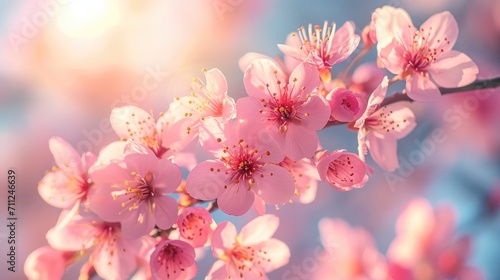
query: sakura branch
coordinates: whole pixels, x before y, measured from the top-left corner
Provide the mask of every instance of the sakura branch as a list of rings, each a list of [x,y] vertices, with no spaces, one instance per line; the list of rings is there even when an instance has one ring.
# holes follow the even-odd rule
[[[59,220],[47,234],[48,246],[33,252],[25,266],[29,279],[60,279],[65,269],[81,258],[87,259],[81,270],[81,279],[97,275],[106,279],[191,279],[204,276],[198,270],[198,263],[203,257],[202,249],[209,246],[217,259],[204,279],[267,279],[267,274],[287,264],[291,254],[288,244],[272,237],[278,229],[279,217],[267,213],[267,206],[278,208],[282,205],[296,203],[306,204],[314,202],[319,181],[326,182],[335,191],[350,191],[363,188],[374,174],[366,159],[368,153],[383,170],[392,171],[398,169],[397,142],[408,135],[416,126],[415,116],[408,104],[400,101],[432,102],[444,94],[500,86],[500,78],[473,82],[477,79],[478,68],[468,56],[452,49],[459,33],[455,18],[449,12],[437,13],[416,29],[406,11],[387,6],[376,10],[362,36],[355,34],[354,22],[346,22],[339,29],[335,23],[302,27],[288,36],[285,44],[277,45],[285,57],[272,58],[264,54],[248,53],[238,62],[244,74],[243,84],[248,96],[236,101],[228,95],[228,83],[219,69],[203,70],[204,78],[193,78],[189,92],[175,98],[165,111],[156,115],[135,106],[124,106],[111,110],[110,121],[118,140],[102,148],[97,156],[87,152],[80,156],[71,145],[58,137],[51,138],[48,144],[57,165],[41,180],[37,189],[47,203],[62,210]],[[340,256],[330,258],[340,271],[347,272],[342,278],[398,279],[367,233],[354,230],[343,222],[323,220],[320,225],[322,233],[338,231],[335,237],[343,245]],[[324,150],[317,131],[343,123],[357,134],[358,151]],[[259,216],[246,224],[238,234],[235,225],[227,221],[216,223],[211,214],[218,210],[228,215],[241,216],[253,208]],[[364,48],[338,76],[333,76],[331,69],[351,56],[361,41]],[[351,73],[361,57],[369,52],[375,45],[380,68],[373,64],[360,65]],[[387,90],[396,81],[406,82],[405,92],[386,97]],[[370,259],[355,267],[368,267],[359,271],[350,269],[350,257],[363,258],[370,253]],[[198,162],[197,145],[210,157]],[[402,263],[396,271],[412,273],[412,267]],[[398,254],[397,245],[388,252],[391,259]],[[399,233],[394,245],[401,243],[406,233]],[[51,261],[58,263],[53,268],[46,264]],[[445,277],[458,276],[452,273]]]

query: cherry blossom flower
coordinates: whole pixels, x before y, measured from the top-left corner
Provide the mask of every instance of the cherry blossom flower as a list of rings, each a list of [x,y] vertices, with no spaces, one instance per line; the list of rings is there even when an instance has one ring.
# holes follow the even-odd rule
[[[129,141],[125,147],[123,160],[113,161],[109,164],[94,166],[89,173],[95,184],[89,195],[90,209],[107,222],[120,222],[124,235],[133,238],[137,238],[150,232],[156,224],[160,229],[167,229],[173,225],[177,217],[177,201],[168,195],[176,190],[181,181],[181,170],[168,159],[158,159],[152,150],[140,144]]]
[[[278,239],[272,238],[279,225],[279,220],[276,216],[267,214],[256,218],[243,227],[239,235],[234,225],[230,222],[226,221],[219,224],[214,233],[212,240],[212,248],[214,254],[219,260],[214,263],[207,276],[206,280],[217,279],[268,279],[266,273],[270,272],[287,264],[290,257],[290,251],[287,245]]]
[[[455,240],[453,229],[455,219],[453,209],[447,205],[443,205],[434,210],[427,200],[420,198],[416,198],[409,203],[399,217],[396,224],[396,237],[389,246],[387,256],[391,263],[391,276],[401,280],[401,275],[411,275],[410,279],[482,279],[480,273],[474,268],[467,266],[466,262],[470,249],[470,241],[466,236]]]
[[[143,236],[137,239],[128,239],[122,233],[121,228],[119,223],[111,223],[103,221],[92,213],[87,213],[81,214],[72,210],[72,211],[63,211],[56,226],[49,230],[46,236],[49,244],[54,248],[58,250],[68,251],[90,252],[89,264],[93,266],[97,274],[101,277],[107,279],[126,279],[132,275],[139,266],[140,262],[141,251],[146,247],[150,247],[154,246],[154,239],[148,236]]]
[[[446,11],[433,15],[416,30],[409,15],[403,10],[386,6],[378,12],[384,16],[377,16],[374,24],[376,32],[378,56],[382,65],[401,79],[406,79],[406,92],[411,99],[422,102],[432,102],[441,95],[438,86],[447,88],[464,86],[473,82],[478,74],[478,69],[475,63],[464,53],[452,50],[458,36],[458,25],[452,14]]]
[[[416,126],[415,118],[413,112],[401,102],[395,103],[379,108],[386,94],[388,83],[387,76],[370,97],[366,110],[359,120],[358,118],[353,127],[358,128],[358,142],[359,156],[363,161],[368,148],[373,159],[379,166],[389,171],[395,171],[399,166],[397,155],[397,140],[402,138],[409,134]]]
[[[319,141],[316,131],[322,129],[328,121],[330,110],[328,103],[313,90],[320,84],[317,75],[317,70],[311,64],[301,63],[294,69],[287,82],[281,69],[273,61],[265,59],[259,59],[252,62],[245,72],[244,84],[249,97],[241,98],[237,101],[237,118],[258,120],[264,123],[283,150],[286,156],[294,160],[312,156],[316,150]]]
[[[209,153],[215,156],[218,160],[208,160],[200,163],[189,174],[186,181],[186,190],[194,199],[209,200],[217,199],[219,208],[224,212],[231,215],[241,215],[247,212],[253,203],[256,195],[268,204],[276,205],[288,202],[294,192],[294,182],[287,170],[273,163],[278,163],[283,160],[284,156],[279,147],[266,128],[255,121],[238,121],[222,124],[213,119],[205,120],[200,130],[200,140],[204,149]]]
[[[315,164],[309,159],[304,159],[297,161],[293,161],[286,157],[279,165],[283,167],[290,172],[295,183],[295,195],[291,200],[304,204],[308,204],[315,200],[317,189],[317,184],[320,179],[317,172]]]
[[[206,84],[196,78],[193,78],[190,95],[182,97],[176,97],[169,107],[171,113],[179,118],[189,118],[195,121],[192,126],[197,126],[197,123],[207,117],[216,117],[222,122],[226,122],[235,117],[235,100],[227,95],[227,83],[225,78],[219,69],[215,68],[210,70],[203,70],[206,80]]]
[[[326,99],[330,105],[331,111],[330,117],[330,121],[336,120],[342,122],[349,122],[357,120],[363,114],[366,109],[367,101],[363,95],[353,92],[344,88],[335,88],[327,94]]]
[[[198,269],[195,260],[195,251],[193,247],[184,241],[178,240],[168,240],[166,239],[159,242],[156,246],[156,248],[151,255],[150,261],[153,279],[183,279],[192,279],[196,276]]]
[[[91,165],[95,162],[96,158],[92,153],[86,153],[80,156],[72,146],[62,139],[58,137],[52,137],[49,141],[49,147],[54,157],[57,167],[53,167],[52,172],[47,173],[38,185],[38,190],[41,197],[50,205],[60,208],[70,208],[77,203],[86,201],[89,187],[91,183],[87,173]]]
[[[322,280],[331,279],[379,280],[389,280],[387,273],[387,265],[384,257],[377,249],[373,239],[367,231],[361,228],[352,228],[347,223],[342,220],[325,218],[320,221],[319,226],[321,241],[325,249],[321,255],[320,264],[312,279]]]
[[[180,233],[180,237],[195,248],[204,246],[207,242],[212,233],[211,225],[212,223],[212,218],[209,212],[205,209],[197,206],[198,207],[191,207],[183,209],[177,220],[177,225]]]
[[[333,187],[342,191],[348,191],[354,188],[361,188],[368,180],[368,174],[372,174],[372,169],[367,165],[355,154],[347,152],[344,150],[337,150],[332,152],[326,151],[322,152],[318,157],[317,162],[317,170],[322,181],[326,181]]]
[[[375,63],[364,63],[357,67],[353,73],[350,82],[349,89],[355,93],[366,94],[366,101],[368,98],[368,94],[372,92],[380,85],[383,80],[384,76],[385,76],[383,70],[378,67]]]
[[[327,21],[325,21],[322,29],[317,25],[314,26],[314,31],[312,24],[309,24],[307,32],[304,27],[299,28],[298,33],[291,33],[288,37],[285,45],[278,44],[279,49],[286,55],[299,61],[311,61],[317,68],[321,76],[321,80],[325,82],[329,82],[331,78],[330,70],[333,65],[344,61],[352,54],[359,44],[360,37],[354,33],[355,29],[354,23],[349,21],[337,30],[335,30],[337,25],[333,22],[330,28]]]
[[[62,279],[67,266],[72,263],[77,259],[78,252],[69,252],[56,250],[49,246],[44,246],[35,250],[29,254],[24,263],[24,273],[29,280],[53,280]]]
[[[178,119],[174,112],[161,113],[158,121],[149,113],[135,106],[124,106],[124,107],[113,108],[110,118],[111,125],[118,136],[124,141],[129,139],[146,146],[154,152],[159,158],[167,158],[174,156],[188,146],[195,138],[195,134],[191,133],[193,122],[187,118]]]

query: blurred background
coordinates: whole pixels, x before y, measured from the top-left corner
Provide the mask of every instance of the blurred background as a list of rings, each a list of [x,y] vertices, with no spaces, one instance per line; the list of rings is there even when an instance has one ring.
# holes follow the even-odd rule
[[[262,0],[193,0],[189,1],[123,0],[0,0],[0,163],[3,181],[9,168],[17,171],[16,205],[17,225],[17,273],[6,273],[6,226],[0,226],[0,274],[12,279],[25,279],[22,270],[25,258],[33,250],[46,244],[45,234],[57,221],[59,210],[48,205],[38,196],[37,183],[55,163],[48,147],[48,138],[58,136],[70,142],[79,152],[90,151],[95,152],[117,138],[106,121],[112,108],[125,105],[135,105],[158,112],[165,111],[173,97],[186,95],[192,77],[202,77],[201,68],[219,68],[228,79],[229,93],[235,99],[246,95],[242,82],[243,74],[238,65],[238,59],[247,52],[258,52],[273,57],[281,54],[276,45],[284,42],[288,34],[309,23],[322,24],[324,20],[335,21],[340,25],[349,20],[355,22],[358,35],[370,21],[372,11],[386,4],[407,9],[417,27],[434,13],[449,10],[457,19],[461,33],[454,49],[467,53],[480,67],[480,78],[500,77],[500,0],[456,0],[390,1],[340,0],[336,1]],[[293,266],[300,266],[305,258],[322,246],[319,240],[318,220],[325,217],[345,219],[350,225],[362,227],[372,234],[380,252],[385,253],[395,234],[396,218],[413,197],[424,196],[435,206],[446,202],[456,211],[455,237],[470,236],[473,245],[467,262],[480,270],[485,279],[498,279],[500,275],[500,210],[500,93],[498,89],[446,95],[436,104],[411,104],[417,117],[418,127],[408,136],[399,142],[400,161],[409,163],[394,173],[397,179],[376,167],[375,174],[364,188],[343,194],[324,184],[319,184],[316,201],[307,205],[295,204],[268,211],[281,216],[281,225],[276,235],[290,245],[292,256],[289,265],[270,274],[270,279],[278,279]],[[323,147],[329,149],[344,149],[357,153],[356,134],[341,127],[333,127],[320,132]],[[438,129],[447,137],[426,154],[420,144]],[[255,216],[253,210],[241,218],[234,218],[218,213],[215,217],[217,223],[230,218],[239,228]],[[208,251],[199,266],[199,280],[203,277],[215,260]],[[0,219],[6,222],[6,184],[1,182]],[[66,279],[76,279],[79,269],[78,265],[67,270]],[[376,56],[374,49],[363,61],[374,61]],[[342,69],[345,63],[333,67],[334,73]],[[418,151],[426,156],[416,159]]]

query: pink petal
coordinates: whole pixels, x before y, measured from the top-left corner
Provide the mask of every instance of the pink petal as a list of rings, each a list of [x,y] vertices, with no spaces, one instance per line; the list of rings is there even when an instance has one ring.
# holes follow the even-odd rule
[[[413,199],[408,203],[403,211],[400,215],[397,220],[396,227],[396,232],[398,235],[403,234],[409,234],[423,236],[421,235],[426,235],[432,232],[435,226],[435,221],[433,213],[432,207],[429,202],[425,199],[421,197],[418,197]]]
[[[294,68],[305,60],[307,59],[307,55],[305,51],[299,47],[303,45],[301,43],[299,46],[295,46],[296,44],[295,40],[292,36],[291,44],[293,45],[285,44],[279,44],[277,45],[281,52],[283,52],[285,56],[286,60],[289,64],[285,66],[289,70],[291,66],[295,66]],[[287,43],[289,37],[296,33],[292,33],[287,39]],[[300,40],[297,35],[295,36],[299,41],[300,43]]]
[[[330,106],[323,96],[319,95],[313,95],[307,102],[303,104],[301,108],[298,111],[299,116],[301,116],[301,125],[310,130],[320,130],[325,126],[328,121],[331,111]]]
[[[307,100],[307,95],[314,91],[320,84],[319,73],[317,67],[309,63],[303,62],[296,67],[290,75],[288,83],[288,90],[292,92],[289,93],[291,99],[295,99],[301,101]]]
[[[132,139],[133,141],[142,143],[147,146],[152,141],[156,142],[157,138],[155,132],[156,121],[149,113],[138,107],[134,106],[124,106],[122,107],[114,108],[111,113],[110,120],[112,127],[118,136],[125,139]]]
[[[116,142],[112,142],[100,150],[99,155],[95,163],[96,166],[101,165],[106,165],[110,163],[111,161],[122,160],[124,155],[125,146],[127,145],[127,141],[114,141]]]
[[[212,155],[217,157],[221,157],[224,155],[223,151],[224,145],[227,145],[227,137],[225,134],[225,127],[230,124],[225,124],[221,122],[214,118],[208,118],[202,122],[199,131],[199,140],[201,145],[206,152]]]
[[[407,95],[412,99],[416,101],[423,102],[432,102],[437,100],[441,95],[441,94],[438,88],[429,78],[417,73],[413,73],[406,83],[406,87]]]
[[[328,64],[332,65],[340,63],[344,61],[355,51],[359,44],[360,39],[359,35],[355,34],[355,26],[353,22],[347,21],[340,28],[336,30],[332,41],[331,50],[334,50],[332,56],[328,60]]]
[[[426,38],[429,47],[438,51],[442,49],[445,53],[452,49],[458,37],[459,30],[458,25],[455,19],[452,14],[448,10],[440,13],[435,14],[428,19],[421,25],[420,30],[422,36]]]
[[[278,45],[278,48],[284,53],[285,53],[284,62],[284,66],[285,72],[289,74],[290,73],[296,68],[299,63],[301,63],[303,59],[296,59],[289,55],[286,55],[285,50],[289,51],[286,47],[282,49],[282,45]],[[288,35],[285,42],[285,45],[299,49],[302,45],[302,43],[299,38],[299,37],[296,32],[293,32]]]
[[[362,115],[356,122],[354,126],[354,127],[359,128],[363,127],[365,124],[365,120],[373,114],[378,108],[381,103],[384,99],[386,95],[389,80],[386,76],[378,87],[374,90],[369,99],[367,105],[365,112]]]
[[[252,191],[247,189],[246,182],[242,182],[238,184],[228,184],[226,189],[223,189],[223,191],[217,199],[218,204],[220,209],[225,213],[230,215],[239,216],[243,215],[249,210],[252,205],[254,201],[254,195]]]
[[[261,198],[254,192],[254,200],[253,207],[257,214],[261,216],[265,214],[266,212],[266,206],[264,200]]]
[[[24,272],[27,278],[31,280],[53,280],[62,279],[66,268],[66,263],[68,258],[67,253],[55,250],[48,246],[44,246],[35,250],[29,254],[24,263]]]
[[[227,84],[226,80],[224,76],[220,70],[216,68],[213,68],[205,72],[206,83],[206,87],[210,92],[214,93],[218,100],[220,100],[224,99],[227,93]]]
[[[254,60],[261,59],[265,59],[272,60],[274,59],[270,57],[263,54],[253,52],[249,52],[239,59],[239,66],[242,71],[245,72],[248,67]]]
[[[376,111],[373,115],[376,116],[384,116],[378,118],[381,122],[375,126],[369,126],[377,136],[381,138],[385,135],[396,139],[400,139],[406,136],[416,127],[416,123],[414,113],[407,106],[408,102],[397,102],[383,107]]]
[[[405,49],[397,39],[393,37],[388,37],[378,43],[377,47],[378,53],[378,57],[383,66],[393,74],[400,74],[405,70],[406,60],[404,57]]]
[[[412,22],[411,18],[405,10],[401,8],[396,8],[387,5],[381,8],[377,8],[372,15],[372,22],[375,26],[377,40],[379,43],[385,39],[393,37],[398,38],[412,36],[411,32],[415,29]]]
[[[316,132],[308,129],[300,125],[296,125],[292,123],[288,128],[285,134],[285,146],[282,148],[286,156],[293,160],[300,160],[300,159],[313,156],[318,146],[319,140],[318,136]]]
[[[463,53],[456,51],[450,51],[440,56],[439,55],[437,60],[432,63],[428,71],[434,81],[439,85],[443,87],[459,87],[467,85],[475,81],[478,73],[478,67],[468,56]]]
[[[177,116],[167,112],[157,120],[156,128],[161,145],[162,150],[161,155],[162,158],[166,158],[184,150],[198,135],[198,121],[184,117],[176,119]]]
[[[265,114],[264,109],[268,110],[262,106],[263,105],[258,98],[252,97],[244,97],[239,99],[236,103],[237,117],[239,119],[255,119],[260,120],[266,118],[264,114]]]
[[[254,219],[245,225],[242,229],[240,233],[241,243],[244,246],[250,246],[255,245],[268,240],[273,236],[278,228],[279,224],[279,218],[274,215],[269,214],[261,216]]]
[[[290,173],[285,169],[279,166],[271,164],[267,164],[259,169],[256,175],[254,176],[255,180],[255,184],[254,189],[256,192],[267,204],[276,205],[287,203],[293,197],[295,188],[293,179]]]
[[[397,155],[397,141],[395,138],[388,136],[384,138],[377,138],[373,133],[369,133],[367,137],[367,144],[370,154],[375,162],[381,167],[386,170],[391,172],[396,170],[399,166]]]
[[[122,211],[117,213],[117,219],[115,219],[116,222],[120,222],[123,236],[129,239],[136,239],[142,236],[147,235],[153,230],[156,223],[155,215],[152,212],[152,207],[149,201],[144,201],[140,206],[135,209],[130,210],[126,208],[123,208]],[[167,220],[165,223],[171,221],[170,226],[174,223],[176,216],[172,217],[161,217]],[[158,206],[166,208],[171,205],[160,205]],[[168,212],[168,210],[161,209],[160,213]],[[161,229],[168,229],[169,227],[168,225],[167,227]]]
[[[226,267],[226,262],[222,260],[217,260],[212,266],[206,276],[205,280],[213,280],[224,279],[228,277],[228,273]]]
[[[234,125],[226,130],[226,134],[234,135],[232,137],[233,144],[238,142],[241,139],[248,143],[250,147],[254,147],[262,157],[262,161],[267,162],[279,162],[283,160],[284,156],[280,146],[280,141],[279,137],[284,138],[279,134],[281,134],[276,128],[263,126],[261,121],[255,120],[248,120],[243,122],[240,120],[239,122],[235,122]]]
[[[178,211],[178,207],[177,202],[174,198],[166,195],[161,195],[163,196],[153,198],[154,208],[153,208],[156,225],[161,229],[169,229],[175,222],[177,218]],[[146,214],[151,215],[151,212]]]
[[[220,196],[223,190],[225,183],[225,176],[224,172],[226,169],[223,163],[216,161],[211,160],[199,163],[190,173],[187,178],[186,183],[186,190],[188,194],[197,199],[206,200],[211,200],[215,199]]]
[[[60,208],[68,208],[72,206],[79,199],[84,195],[81,188],[81,183],[76,181],[72,178],[68,178],[63,172],[59,171],[54,172],[50,172],[45,175],[38,185],[38,191],[41,197],[49,204],[55,207]]]
[[[281,92],[280,85],[277,81],[281,81],[281,85],[285,86],[284,85],[286,81],[281,69],[271,60],[265,59],[259,59],[253,61],[248,67],[245,72],[244,79],[244,85],[247,92],[249,96],[260,98],[270,98],[270,95]]]
[[[82,170],[81,161],[81,157],[72,146],[61,138],[57,137],[52,137],[49,141],[49,148],[54,157],[57,167],[66,174],[71,177],[81,177],[86,170]]]
[[[182,179],[182,173],[179,167],[167,159],[163,159],[158,161],[157,165],[148,171],[152,172],[155,176],[152,183],[155,193],[160,194],[166,194],[174,192],[180,184]]]
[[[137,250],[140,246],[140,240],[127,240],[121,237],[116,237],[114,241],[108,240],[102,240],[101,242],[93,252],[91,256],[92,257],[94,266],[96,271],[99,276],[105,279],[125,279],[130,277],[135,270],[137,266],[136,256]],[[120,253],[125,252],[127,253]]]
[[[274,270],[284,266],[288,263],[291,256],[290,250],[288,246],[282,241],[273,238],[273,239],[266,240],[259,244],[254,247],[257,250],[261,250],[266,251],[265,257],[271,261],[260,263],[261,267],[263,267],[265,272],[270,272]]]
[[[77,216],[73,215],[64,217],[65,213],[61,214],[62,221],[48,231],[46,235],[46,238],[50,246],[56,249],[66,251],[78,251],[88,249],[94,246],[94,237],[101,232],[99,232],[99,228],[91,223],[92,219],[87,219],[81,216]]]
[[[237,231],[234,225],[231,222],[225,221],[219,224],[215,230],[213,234],[212,241],[212,248],[216,257],[220,257],[226,253],[226,250],[233,248],[235,244],[237,235]]]

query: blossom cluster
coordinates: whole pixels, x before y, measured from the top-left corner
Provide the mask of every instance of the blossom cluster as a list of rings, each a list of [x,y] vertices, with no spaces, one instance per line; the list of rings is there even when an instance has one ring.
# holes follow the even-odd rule
[[[278,228],[279,217],[267,213],[266,205],[278,207],[291,201],[306,204],[314,201],[319,181],[324,181],[340,192],[364,187],[374,170],[366,162],[367,153],[383,169],[393,171],[398,168],[397,141],[410,133],[417,125],[408,102],[384,103],[388,88],[398,81],[406,83],[405,93],[414,101],[429,102],[440,97],[439,87],[459,87],[475,81],[478,69],[468,56],[452,49],[458,35],[457,23],[449,11],[434,15],[416,29],[405,10],[386,6],[376,10],[369,25],[358,36],[353,22],[347,22],[337,29],[336,23],[303,27],[288,36],[285,43],[277,46],[285,56],[274,58],[256,53],[247,53],[238,63],[244,74],[243,83],[248,96],[236,101],[228,95],[228,83],[219,69],[203,70],[204,79],[194,78],[189,93],[174,99],[159,116],[135,106],[126,106],[113,109],[109,118],[118,140],[102,148],[97,156],[89,152],[80,156],[70,144],[58,137],[51,138],[48,144],[57,165],[40,180],[38,191],[47,203],[62,210],[59,220],[46,236],[49,246],[38,249],[26,260],[25,271],[29,279],[59,279],[69,265],[83,258],[89,257],[81,269],[81,278],[86,279],[96,274],[105,279],[191,279],[198,275],[197,260],[202,258],[202,248],[209,246],[217,259],[205,279],[267,279],[266,274],[289,263],[290,251],[285,243],[272,237]],[[335,124],[343,124],[357,133],[358,152],[323,149],[317,132]],[[240,216],[248,212],[252,208],[260,215],[244,226],[239,234],[231,221],[215,222],[210,213],[218,209],[229,215]],[[377,64],[362,65],[351,74],[352,65],[375,45],[377,52]],[[336,76],[332,76],[332,68],[348,59],[358,48],[361,41],[364,45],[355,59]],[[198,163],[196,151],[198,144],[211,158]],[[392,75],[386,76],[381,68],[385,68]],[[189,172],[183,177],[183,169]],[[322,227],[332,226],[325,222]]]

